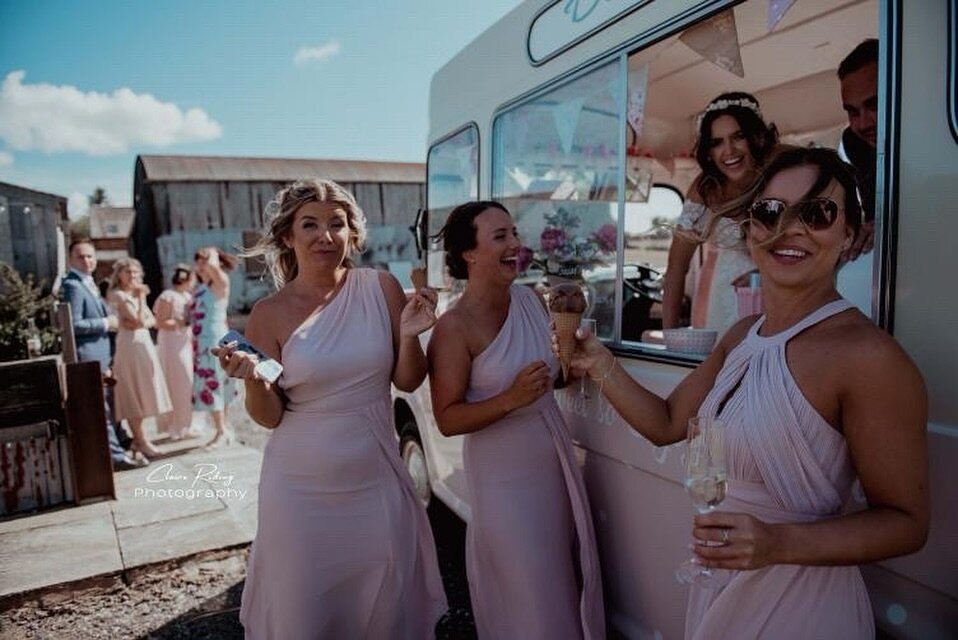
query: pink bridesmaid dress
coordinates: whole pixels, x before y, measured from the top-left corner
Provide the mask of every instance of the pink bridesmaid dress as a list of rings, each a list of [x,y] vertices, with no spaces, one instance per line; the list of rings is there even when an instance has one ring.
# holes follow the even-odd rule
[[[845,438],[819,415],[803,394],[789,371],[785,354],[788,341],[806,329],[831,316],[854,307],[846,300],[840,299],[824,305],[785,331],[765,337],[758,334],[765,316],[753,325],[744,340],[730,352],[714,386],[699,409],[700,415],[719,415],[726,424],[726,460],[729,480],[727,496],[718,510],[750,514],[768,523],[812,522],[840,515],[856,477]],[[732,581],[721,590],[692,586],[686,620],[686,639],[705,640],[718,638],[833,639],[874,639],[874,621],[868,596],[858,566],[774,565],[757,570],[733,572]]]
[[[127,329],[121,325],[116,334],[116,345],[113,363],[113,372],[117,382],[114,392],[115,420],[136,420],[168,413],[173,408],[155,347],[148,328]],[[113,290],[110,295],[113,306],[125,305],[132,315],[152,316],[151,312],[142,300],[123,291]]]
[[[167,433],[174,437],[179,437],[190,428],[192,417],[193,367],[192,334],[189,324],[171,329],[160,329],[157,333],[157,350],[172,404],[172,411],[157,418],[157,428],[160,433]],[[185,318],[191,297],[189,293],[168,289],[159,296],[157,302],[162,299],[171,306],[174,318],[181,319]]]
[[[580,470],[577,466],[570,434],[552,393],[547,393],[533,404],[512,412],[499,421],[465,437],[463,453],[471,506],[471,519],[467,527],[466,555],[470,592],[479,638],[491,640],[530,639],[597,639],[606,637],[599,565],[589,505]],[[513,284],[507,319],[497,336],[473,362],[466,399],[474,403],[496,395],[508,388],[520,370],[534,360],[546,361],[555,376],[559,365],[550,348],[550,318],[538,295],[527,287]]]
[[[281,422],[271,434],[265,449],[259,487],[258,529],[250,557],[240,616],[248,638],[293,640],[299,638],[420,640],[434,637],[434,628],[446,606],[431,530],[425,513],[399,455],[390,403],[390,387],[394,356],[389,312],[376,270],[351,268],[341,290],[328,305],[305,320],[281,348],[284,372],[279,382],[289,400]]]

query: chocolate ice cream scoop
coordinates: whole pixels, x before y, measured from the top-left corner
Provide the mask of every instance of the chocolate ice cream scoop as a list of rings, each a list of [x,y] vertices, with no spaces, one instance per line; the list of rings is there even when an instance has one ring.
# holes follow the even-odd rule
[[[556,285],[550,288],[549,293],[549,311],[559,313],[576,313],[580,314],[584,312],[587,306],[586,300],[581,287],[573,283],[568,282]]]

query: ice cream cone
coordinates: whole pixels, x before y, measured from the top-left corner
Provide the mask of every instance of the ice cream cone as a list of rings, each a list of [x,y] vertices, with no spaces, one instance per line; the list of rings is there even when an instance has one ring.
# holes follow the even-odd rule
[[[580,325],[582,314],[573,312],[551,312],[551,316],[554,322],[556,334],[558,341],[560,363],[564,379],[568,379],[568,374],[572,357],[575,347],[575,333]]]
[[[427,283],[427,279],[426,270],[422,267],[416,267],[411,270],[410,278],[417,292],[426,287]]]

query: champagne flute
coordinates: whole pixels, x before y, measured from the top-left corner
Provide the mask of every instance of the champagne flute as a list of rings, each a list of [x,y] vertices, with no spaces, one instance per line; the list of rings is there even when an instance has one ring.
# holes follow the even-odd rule
[[[710,512],[724,500],[727,486],[727,470],[725,462],[724,437],[725,426],[721,420],[704,416],[698,416],[689,419],[687,434],[687,453],[685,486],[696,510],[702,514]],[[676,571],[676,579],[683,584],[696,584],[712,588],[724,586],[731,576],[726,571],[714,570],[688,559]]]
[[[586,329],[592,335],[596,335],[597,327],[597,323],[595,319],[589,318],[582,318],[580,321],[580,329]],[[585,379],[588,374],[583,374],[583,376],[580,380],[579,396],[583,398],[590,398],[586,390]]]

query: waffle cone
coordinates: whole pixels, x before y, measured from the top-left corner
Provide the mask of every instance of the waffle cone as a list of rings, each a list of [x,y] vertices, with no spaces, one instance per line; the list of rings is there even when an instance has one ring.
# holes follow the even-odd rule
[[[551,312],[551,316],[554,322],[556,334],[558,341],[560,363],[564,379],[568,379],[568,374],[572,357],[575,347],[575,332],[580,325],[582,314],[573,312]]]

